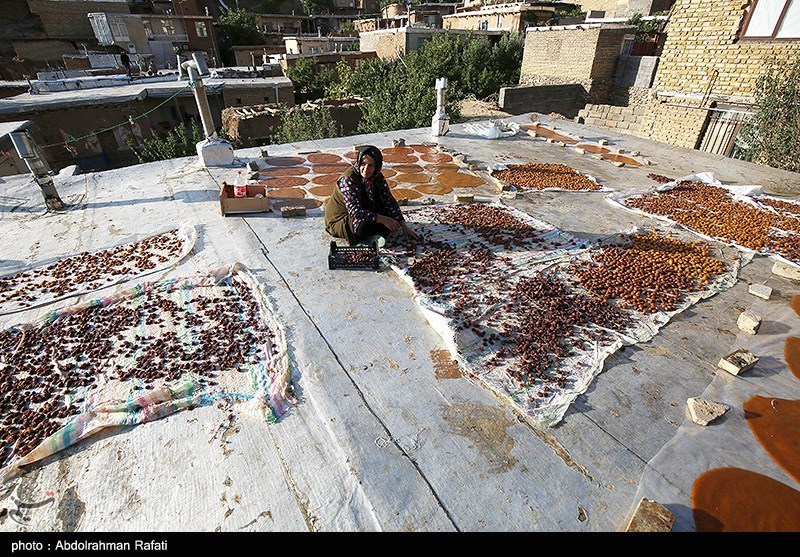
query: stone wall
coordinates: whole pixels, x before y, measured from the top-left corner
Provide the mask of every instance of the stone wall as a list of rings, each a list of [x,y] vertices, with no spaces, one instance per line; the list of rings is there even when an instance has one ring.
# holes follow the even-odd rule
[[[653,140],[681,147],[697,149],[709,114],[709,108],[669,103],[671,102],[662,101],[650,107],[642,119],[641,130],[646,136]]]
[[[232,107],[256,105],[261,105],[267,103],[279,103],[291,106],[295,105],[294,94],[294,88],[290,84],[275,86],[270,85],[258,86],[237,87],[236,85],[226,83],[222,89],[223,99],[225,107]]]
[[[238,143],[242,148],[266,145],[271,143],[270,136],[281,121],[282,109],[276,104],[249,106],[245,111],[241,108],[225,108],[222,112],[222,127],[226,135]]]
[[[521,12],[493,13],[487,11],[474,13],[466,12],[450,15],[442,18],[442,28],[449,29],[480,30],[483,22],[487,24],[486,30],[501,30],[518,32],[523,29],[521,23],[523,20]]]
[[[633,106],[645,104],[649,104],[655,97],[655,91],[649,88],[627,87],[614,86],[611,90],[608,99],[610,104],[618,106]]]
[[[250,147],[263,146],[272,143],[270,136],[274,134],[280,124],[285,113],[284,109],[275,103],[243,108],[227,108],[222,111],[222,126],[227,135],[238,142],[243,147]],[[345,99],[343,100],[327,100],[321,103],[329,109],[333,120],[342,127],[342,134],[349,135],[355,133],[362,116],[361,102]],[[314,110],[320,105],[316,103],[307,103],[294,109],[306,111]]]
[[[618,130],[622,132],[681,147],[697,148],[709,113],[709,109],[688,104],[678,104],[665,101],[650,101],[649,103],[632,106],[595,105],[588,104],[578,112],[577,120],[588,125],[595,125]]]
[[[758,77],[763,71],[772,56],[779,62],[785,63],[800,57],[800,41],[737,41],[737,34],[745,15],[746,0],[676,0],[667,29],[667,35],[654,85],[657,90],[703,95],[711,82],[714,70],[719,73],[711,88],[711,95],[732,96],[732,100],[751,97]]]
[[[641,106],[631,107],[615,106],[604,104],[597,105],[593,104],[588,104],[578,112],[578,118],[584,123],[588,125],[595,125],[615,129],[630,134],[645,136],[641,131],[642,122],[648,111],[647,107]]]
[[[564,84],[580,84],[585,90],[585,102],[602,103],[607,102],[614,80],[614,73],[623,38],[633,28],[625,25],[594,24],[587,26],[571,26],[563,28],[529,28],[526,33],[520,80],[520,85],[529,86]]]
[[[617,58],[619,54],[624,36],[632,30],[632,26],[609,24],[596,24],[587,26],[573,26],[562,28],[531,27],[526,31],[521,73],[521,79],[530,76],[570,79],[575,82],[592,79],[613,79]]]

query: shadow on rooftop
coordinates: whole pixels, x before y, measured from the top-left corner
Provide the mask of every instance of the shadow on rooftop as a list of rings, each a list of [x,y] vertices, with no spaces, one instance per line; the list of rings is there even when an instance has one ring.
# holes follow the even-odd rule
[[[71,205],[69,209],[94,209],[119,206],[129,206],[177,200],[187,203],[207,203],[218,199],[217,193],[211,190],[203,189],[196,189],[177,192],[171,196],[167,195],[163,196],[151,197],[132,199],[122,199],[110,201],[98,202],[93,202]]]

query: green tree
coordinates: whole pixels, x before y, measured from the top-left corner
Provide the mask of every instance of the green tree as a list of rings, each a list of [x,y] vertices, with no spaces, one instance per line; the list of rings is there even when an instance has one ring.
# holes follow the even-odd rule
[[[141,163],[197,155],[196,144],[206,138],[202,127],[192,120],[189,126],[182,122],[162,138],[157,136],[143,139],[139,144],[131,136],[126,141],[127,145],[132,149]]]
[[[360,73],[368,68],[373,74],[372,79],[378,84],[362,108],[363,115],[358,132],[366,133],[429,126],[436,107],[435,81],[438,77],[448,78],[445,109],[453,122],[459,118],[458,103],[468,96],[484,99],[497,94],[501,86],[518,84],[523,42],[520,34],[509,34],[494,46],[483,36],[445,32],[435,35],[420,48],[389,66],[384,75],[376,71],[377,67],[359,66],[351,76],[345,71],[339,74],[345,76],[340,83],[346,90],[350,84],[364,82]]]
[[[295,101],[299,103],[309,100],[323,97],[327,88],[334,82],[336,77],[333,71],[321,65],[315,58],[305,57],[299,57],[295,64],[286,68],[285,73],[288,78],[293,82],[295,89]]]
[[[230,46],[237,45],[256,45],[265,43],[264,37],[258,27],[255,15],[243,9],[227,11],[218,18],[217,23],[225,43]]]
[[[343,136],[342,126],[334,121],[329,108],[323,106],[312,110],[303,110],[298,107],[293,107],[284,113],[280,124],[271,136],[270,141],[274,144],[280,144]]]
[[[778,63],[774,58],[767,66],[763,74],[758,78],[754,95],[755,114],[743,125],[741,138],[745,144],[744,149],[754,162],[794,172],[800,172],[800,59],[796,58],[791,62]]]
[[[629,18],[625,23],[628,25],[632,25],[637,27],[635,35],[635,40],[649,40],[659,33],[662,32],[666,24],[666,20],[656,19],[652,19],[644,20],[642,14],[638,13]]]
[[[380,89],[392,70],[393,64],[377,57],[359,61],[352,67],[344,60],[339,61],[336,66],[337,80],[331,82],[325,92],[326,97],[339,98],[352,96],[369,97]]]

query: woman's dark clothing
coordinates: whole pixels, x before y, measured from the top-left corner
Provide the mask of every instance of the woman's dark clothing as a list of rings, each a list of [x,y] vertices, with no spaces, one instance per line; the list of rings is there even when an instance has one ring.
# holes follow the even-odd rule
[[[360,151],[353,168],[347,170],[340,177],[332,194],[325,205],[325,219],[326,231],[334,237],[345,238],[351,246],[376,234],[386,237],[390,233],[389,229],[377,222],[377,214],[387,216],[402,223],[404,219],[397,202],[392,195],[388,185],[380,170],[382,163],[382,156],[379,150],[372,146],[366,146]],[[376,161],[376,168],[372,179],[365,181],[358,170],[365,154],[370,156]]]

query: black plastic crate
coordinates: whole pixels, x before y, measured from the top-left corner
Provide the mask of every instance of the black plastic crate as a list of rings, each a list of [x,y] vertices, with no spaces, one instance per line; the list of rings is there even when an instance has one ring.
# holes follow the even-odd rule
[[[367,246],[340,246],[334,241],[330,241],[330,251],[328,257],[329,269],[368,269],[379,270],[378,247],[377,242],[373,241],[371,245]]]

